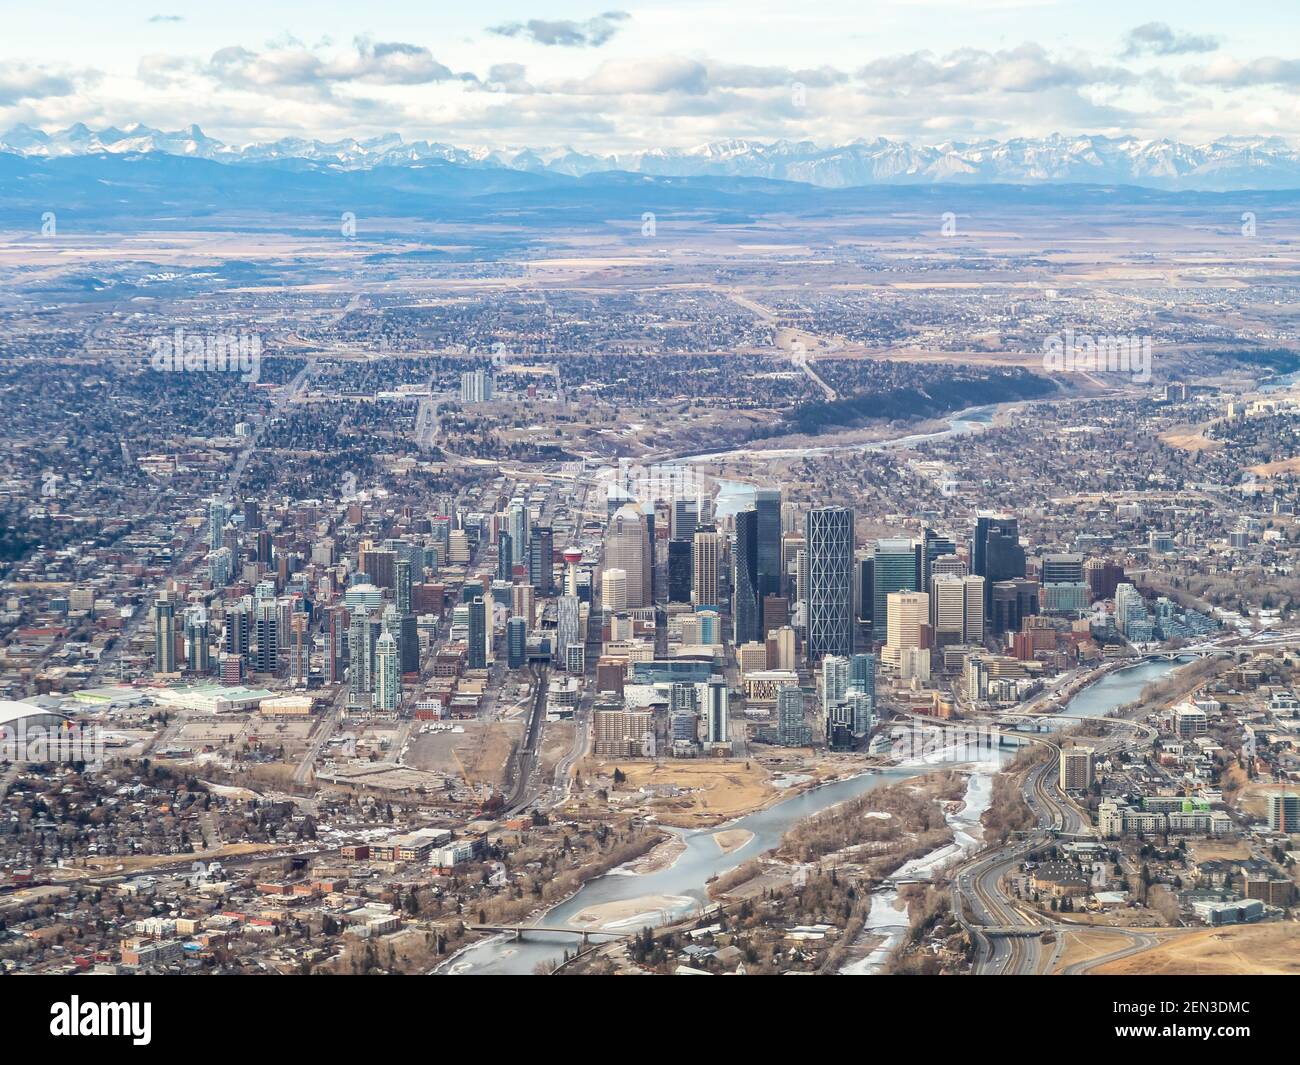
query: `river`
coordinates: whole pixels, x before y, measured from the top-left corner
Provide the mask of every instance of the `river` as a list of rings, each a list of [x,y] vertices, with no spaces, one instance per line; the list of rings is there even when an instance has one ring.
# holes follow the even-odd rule
[[[984,431],[991,426],[999,405],[968,408],[958,412],[947,419],[945,428],[923,433],[918,433],[872,442],[766,450],[742,449],[689,456],[675,461],[681,464],[708,463],[736,456],[757,457],[783,457],[816,455],[840,451],[878,451],[908,448],[925,442]],[[754,504],[756,486],[743,482],[714,477],[712,481],[719,487],[714,502],[715,514],[719,517],[732,515]]]
[[[936,770],[935,763],[928,762],[869,772],[796,795],[716,829],[674,830],[682,839],[686,849],[670,867],[641,875],[616,871],[588,882],[570,899],[550,909],[535,923],[574,926],[573,917],[598,904],[649,898],[644,917],[618,930],[632,930],[689,913],[706,900],[706,881],[777,846],[787,830],[802,819],[878,787]],[[579,943],[575,937],[561,934],[534,933],[519,943],[500,936],[471,946],[437,971],[455,974],[529,974],[541,962],[556,962]],[[1063,712],[1073,716],[1101,716],[1137,697],[1145,686],[1177,667],[1173,662],[1148,662],[1109,674],[1076,695]],[[725,854],[714,837],[721,829],[749,831],[753,836],[744,845]],[[981,801],[982,790],[972,782],[967,802]],[[969,828],[963,811],[953,829]]]
[[[847,451],[872,451],[902,449],[926,442],[983,431],[991,426],[998,411],[1014,407],[1025,401],[1014,401],[1010,403],[987,405],[963,409],[945,419],[945,428],[927,432],[909,434],[877,441],[778,448],[746,447],[697,454],[674,459],[672,463],[710,463],[734,457],[797,457]]]

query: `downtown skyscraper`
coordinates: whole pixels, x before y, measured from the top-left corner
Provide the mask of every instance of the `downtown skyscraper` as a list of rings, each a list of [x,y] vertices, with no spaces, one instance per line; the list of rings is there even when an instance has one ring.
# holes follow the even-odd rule
[[[468,640],[467,667],[472,670],[484,670],[488,666],[487,643],[490,620],[485,596],[474,596],[468,604]]]
[[[873,609],[873,640],[881,643],[888,641],[889,629],[887,604],[889,595],[894,592],[919,591],[919,581],[916,546],[912,540],[903,538],[885,538],[877,541],[873,554],[872,581]]]
[[[350,699],[354,705],[368,705],[370,692],[373,686],[375,642],[375,629],[368,608],[361,607],[351,614],[348,633],[349,666],[348,671]]]
[[[528,553],[528,583],[534,587],[539,597],[549,597],[555,594],[554,577],[554,536],[552,526],[537,525],[531,529]]]
[[[762,617],[759,563],[759,534],[760,514],[756,508],[736,513],[733,558],[733,584],[732,607],[735,646],[762,639]]]
[[[398,645],[391,632],[386,631],[381,634],[376,644],[375,652],[374,707],[379,710],[394,711],[400,706],[401,692]]]
[[[622,569],[626,575],[626,607],[634,610],[653,605],[650,583],[650,543],[644,516],[637,505],[628,504],[620,507],[614,515],[606,532],[604,565],[606,569]]]
[[[208,513],[207,538],[209,551],[215,551],[222,548],[225,527],[230,518],[230,508],[225,502],[216,498],[209,500]]]
[[[992,617],[992,594],[994,585],[999,582],[1025,577],[1025,552],[1019,541],[1018,522],[1015,517],[981,512],[977,517],[976,529],[972,545],[972,574],[985,578],[985,616]]]
[[[755,496],[755,509],[757,516],[757,552],[758,596],[760,604],[765,596],[781,594],[782,561],[781,557],[782,519],[781,492],[773,489],[758,489]]]
[[[173,673],[177,671],[175,615],[176,599],[171,591],[162,591],[154,605],[154,638],[155,642],[154,661],[154,672],[168,674]]]
[[[692,557],[692,599],[696,610],[717,608],[721,595],[721,585],[724,537],[710,525],[697,530],[693,538]]]
[[[807,654],[810,661],[817,661],[828,654],[845,656],[853,654],[854,626],[852,603],[854,528],[854,514],[849,508],[833,506],[810,510],[806,529],[808,568],[807,625]]]
[[[212,668],[209,640],[209,626],[206,608],[199,607],[192,610],[185,610],[184,638],[188,668],[193,672],[204,674],[210,673]]]
[[[507,528],[510,538],[510,561],[512,565],[526,563],[531,529],[529,510],[524,500],[516,498],[510,501],[507,513]]]

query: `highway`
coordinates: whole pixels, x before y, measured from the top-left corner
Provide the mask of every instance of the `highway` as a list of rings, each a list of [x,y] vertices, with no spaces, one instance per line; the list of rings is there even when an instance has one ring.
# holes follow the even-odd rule
[[[977,856],[959,870],[951,888],[952,910],[977,945],[973,971],[979,974],[1004,975],[1035,975],[1053,968],[1062,951],[1062,934],[1070,928],[1011,899],[1001,886],[1003,879],[1017,869],[1029,854],[1053,841],[1058,836],[1085,836],[1093,833],[1090,818],[1058,787],[1059,746],[1052,740],[1031,734],[1007,733],[1048,748],[1051,757],[1029,769],[1021,786],[1024,801],[1037,820],[1036,829],[1021,839],[1010,840],[993,850]],[[1135,939],[1134,946],[1082,965],[1088,966],[1136,952],[1155,941],[1144,933],[1117,930]],[[1143,738],[1151,731],[1146,726],[1120,719],[1097,718],[1108,724],[1132,729]],[[1053,930],[1056,942],[1045,967],[1041,931]],[[1113,737],[1095,746],[1100,750],[1126,743]]]
[[[1038,915],[1018,907],[1000,886],[1002,879],[1019,866],[1027,854],[1051,840],[1054,832],[1070,822],[1067,805],[1052,795],[1059,749],[1048,741],[1042,741],[1052,748],[1053,754],[1049,760],[1033,767],[1026,775],[1023,787],[1023,798],[1039,819],[1040,829],[1022,840],[1008,842],[990,852],[978,856],[959,871],[952,888],[953,912],[962,915],[962,923],[973,936],[977,949],[974,971],[981,974],[1010,975],[1036,974],[1040,971],[1042,945],[1034,929],[1047,927],[1048,923]],[[1027,934],[1006,934],[1002,930],[1023,929]]]

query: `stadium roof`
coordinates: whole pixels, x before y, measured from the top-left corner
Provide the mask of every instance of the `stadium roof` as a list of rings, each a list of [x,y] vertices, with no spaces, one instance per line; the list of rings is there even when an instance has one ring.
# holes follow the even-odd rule
[[[0,727],[26,717],[54,717],[67,719],[67,715],[28,703],[11,701],[0,701]]]

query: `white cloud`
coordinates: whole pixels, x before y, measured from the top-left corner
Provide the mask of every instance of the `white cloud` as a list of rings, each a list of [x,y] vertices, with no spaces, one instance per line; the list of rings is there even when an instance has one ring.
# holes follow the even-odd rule
[[[631,16],[625,11],[610,11],[584,21],[556,19],[531,19],[523,22],[515,21],[490,27],[488,32],[504,37],[523,38],[539,45],[577,48],[602,46],[612,39],[622,26]]]
[[[1191,68],[1184,73],[1185,80],[1193,84],[1233,89],[1256,86],[1300,86],[1300,59],[1286,59],[1278,57],[1263,57],[1249,61],[1241,61],[1225,58],[1204,66]]]
[[[1180,70],[1159,58],[1202,46],[1159,23],[1160,30],[1134,29],[1156,61],[1107,61],[1099,51],[1051,48],[1034,41],[993,48],[974,47],[865,55],[861,62],[833,64],[792,48],[788,64],[743,47],[689,51],[678,34],[649,34],[663,50],[659,55],[623,34],[596,54],[542,46],[532,38],[492,35],[471,45],[447,41],[436,52],[416,41],[356,39],[339,45],[323,35],[311,46],[286,31],[264,44],[232,41],[202,53],[148,51],[98,81],[92,72],[70,72],[53,63],[0,63],[0,129],[16,122],[64,126],[74,121],[178,127],[196,122],[212,135],[238,141],[294,136],[334,139],[395,130],[406,136],[480,144],[573,145],[592,152],[622,151],[658,145],[679,147],[728,137],[812,139],[827,144],[883,136],[924,141],[1087,132],[1207,140],[1225,133],[1300,134],[1300,114],[1291,89],[1300,82],[1300,61],[1273,57],[1247,58],[1207,57],[1205,64]]]
[[[1037,92],[1064,87],[1078,87],[1097,84],[1126,85],[1136,80],[1132,72],[1122,67],[1093,65],[1088,59],[1052,57],[1040,44],[1026,43],[1014,48],[993,52],[965,47],[938,58],[925,51],[868,62],[857,74],[867,84],[879,90],[892,93],[931,90],[954,94],[977,95],[992,92]]]
[[[0,107],[11,105],[22,101],[37,101],[52,97],[64,97],[74,95],[79,85],[95,81],[99,75],[91,71],[63,72],[23,63],[5,62],[0,64]]]
[[[1166,22],[1148,22],[1129,31],[1126,37],[1125,57],[1134,57],[1142,55],[1169,56],[1211,52],[1216,50],[1221,42],[1217,36],[1180,33],[1173,30]]]

